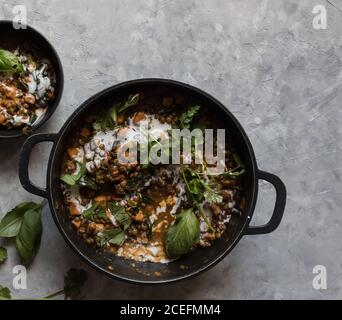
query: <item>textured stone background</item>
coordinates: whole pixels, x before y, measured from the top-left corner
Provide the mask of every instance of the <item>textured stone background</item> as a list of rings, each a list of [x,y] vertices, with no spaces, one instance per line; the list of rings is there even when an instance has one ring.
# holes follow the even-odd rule
[[[28,23],[45,34],[59,52],[65,71],[65,88],[63,98],[57,111],[41,132],[57,132],[76,107],[91,95],[106,87],[125,80],[146,77],[172,78],[198,86],[221,100],[236,116],[245,128],[255,149],[259,167],[280,176],[288,187],[288,201],[285,216],[278,230],[270,235],[245,236],[230,255],[207,273],[185,282],[163,287],[142,287],[114,281],[88,268],[66,245],[50,216],[48,208],[44,210],[44,231],[41,250],[28,272],[28,290],[12,291],[16,297],[37,297],[61,288],[63,275],[70,266],[88,269],[89,277],[86,293],[87,298],[109,299],[128,298],[162,298],[287,299],[310,298],[317,299],[342,298],[342,245],[341,241],[342,147],[341,105],[342,91],[341,55],[342,51],[342,0],[306,0],[233,0],[191,1],[171,0],[125,1],[97,0],[7,1],[0,6],[0,19],[11,19],[13,4],[26,4],[28,11]],[[0,142],[0,196],[1,216],[19,202],[36,198],[22,189],[17,176],[17,165],[20,143]],[[270,185],[263,182],[253,223],[266,221],[271,212],[274,201],[274,192]],[[39,146],[32,157],[31,166],[32,179],[43,185],[49,147]],[[312,8],[319,3],[325,5],[328,13],[328,30],[315,31],[312,26]],[[0,268],[0,284],[11,286],[13,276],[12,267],[18,263],[14,248],[9,244],[9,260]],[[312,288],[313,267],[319,264],[325,265],[328,272],[328,290],[317,291]]]

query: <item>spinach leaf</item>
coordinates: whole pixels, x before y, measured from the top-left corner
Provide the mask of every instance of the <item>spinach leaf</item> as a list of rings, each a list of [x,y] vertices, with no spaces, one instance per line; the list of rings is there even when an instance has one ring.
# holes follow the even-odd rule
[[[130,225],[131,223],[131,218],[127,212],[126,213],[125,208],[118,203],[114,202],[110,202],[109,204],[108,202],[108,207],[117,222],[121,224],[124,228],[125,231]]]
[[[18,234],[22,221],[23,216],[25,212],[31,209],[33,210],[37,210],[41,208],[41,204],[39,204],[32,202],[25,202],[21,204],[20,204],[13,209],[4,216],[0,223],[0,237],[14,237]]]
[[[0,285],[0,300],[7,300],[11,299],[11,294],[9,288],[5,287],[4,287]]]
[[[77,184],[80,180],[86,173],[86,161],[84,160],[81,165],[81,167],[77,174],[63,174],[60,178],[61,180],[67,184],[72,186]]]
[[[166,253],[169,258],[177,258],[184,254],[188,253],[195,244],[199,241],[200,233],[200,225],[198,220],[192,209],[188,209],[183,211],[177,215],[175,223],[169,228],[166,237],[165,245]]]
[[[7,258],[7,249],[3,247],[0,247],[0,264],[4,262]]]
[[[33,259],[39,250],[42,232],[41,212],[41,208],[38,210],[31,210],[26,211],[23,217],[19,232],[16,237],[16,248],[21,260],[24,265],[28,265]]]
[[[83,270],[82,269],[78,270],[77,269],[71,268],[66,274],[64,278],[64,289],[65,299],[69,298],[72,299],[82,299],[83,297],[81,291],[82,286],[84,285],[87,279],[87,273]]]
[[[114,229],[108,229],[103,231],[100,238],[100,245],[103,246],[108,243],[114,244],[119,246],[122,245],[125,239],[125,235],[123,230],[120,229],[122,228],[116,228]]]
[[[200,106],[198,105],[192,105],[194,106],[190,106],[188,110],[186,112],[182,113],[179,119],[180,124],[180,128],[182,129],[186,128],[190,128],[191,123],[194,117],[200,108]]]
[[[99,206],[100,205],[96,203],[94,204],[89,208],[83,211],[83,217],[87,219],[90,219],[93,215],[95,211]]]
[[[21,63],[18,57],[13,53],[7,50],[1,49],[0,50],[0,72],[8,72],[12,73],[16,72],[20,73],[24,72],[24,67]]]

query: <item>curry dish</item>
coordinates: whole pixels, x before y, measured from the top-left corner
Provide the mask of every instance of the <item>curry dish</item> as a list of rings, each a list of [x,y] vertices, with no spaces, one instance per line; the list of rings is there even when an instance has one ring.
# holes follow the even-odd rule
[[[40,59],[32,53],[23,52],[19,47],[15,50],[11,51],[0,49],[0,129],[22,129],[27,132],[44,114],[48,106],[48,102],[54,100],[55,76],[54,71],[48,61]]]
[[[180,93],[157,93],[140,91],[132,93],[115,101],[107,108],[100,106],[98,111],[88,114],[74,132],[65,151],[65,157],[61,170],[61,190],[71,223],[79,235],[90,246],[107,250],[118,256],[142,262],[167,263],[193,250],[208,247],[224,233],[232,215],[240,215],[244,204],[242,185],[242,178],[245,172],[244,164],[227,140],[224,147],[224,171],[216,175],[207,175],[207,162],[196,164],[193,159],[188,163],[172,164],[156,164],[137,161],[123,164],[118,158],[118,150],[124,144],[141,141],[141,122],[146,123],[148,130],[148,150],[158,146],[162,138],[170,135],[171,129],[196,129],[214,128],[215,119],[208,119],[208,111],[205,106]],[[195,146],[191,145],[191,154],[195,153]],[[184,153],[179,156],[184,161]]]

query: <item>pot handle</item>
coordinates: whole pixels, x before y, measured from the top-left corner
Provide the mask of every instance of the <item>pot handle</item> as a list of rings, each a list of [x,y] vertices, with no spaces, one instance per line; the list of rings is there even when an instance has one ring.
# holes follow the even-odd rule
[[[34,146],[39,143],[48,141],[54,143],[57,138],[57,134],[34,134],[27,139],[22,147],[20,154],[19,165],[19,178],[22,185],[24,189],[33,194],[46,198],[48,197],[47,188],[44,189],[35,185],[35,184],[30,181],[28,169],[31,153]]]
[[[284,184],[280,179],[280,178],[273,174],[259,170],[257,174],[257,178],[266,181],[270,183],[274,186],[276,193],[276,199],[274,208],[272,216],[268,223],[264,225],[260,226],[248,226],[245,232],[245,234],[249,235],[254,234],[264,234],[269,233],[275,230],[279,225],[283,216],[285,208],[286,200],[286,188]]]

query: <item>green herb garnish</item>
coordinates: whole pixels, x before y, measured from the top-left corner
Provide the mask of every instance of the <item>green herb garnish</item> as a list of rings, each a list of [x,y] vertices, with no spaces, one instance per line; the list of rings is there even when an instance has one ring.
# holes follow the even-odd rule
[[[122,245],[125,239],[125,235],[124,231],[120,228],[114,228],[116,229],[111,229],[105,230],[103,231],[100,237],[100,246],[104,246],[104,245],[109,243],[110,244],[118,245],[118,246]]]
[[[81,177],[79,181],[79,185],[85,187],[95,190],[97,190],[97,186],[96,181],[92,178],[89,177],[85,175]]]
[[[86,161],[83,161],[81,165],[81,167],[78,173],[76,174],[63,174],[60,178],[62,181],[71,186],[76,185],[86,173]]]
[[[180,124],[179,122],[180,129],[188,128],[189,129],[191,125],[191,123],[194,117],[197,113],[200,108],[200,106],[198,105],[192,105],[194,106],[190,106],[188,110],[186,112],[182,113],[179,119]]]
[[[128,108],[134,106],[138,103],[140,94],[133,94],[135,95],[130,95],[124,102],[117,104],[113,106],[103,115],[96,121],[94,122],[93,126],[96,131],[104,131],[107,129],[114,129],[117,123],[117,118],[119,113],[122,112]]]
[[[188,253],[195,244],[199,241],[200,233],[200,227],[198,219],[194,213],[192,208],[187,210],[183,211],[177,215],[175,223],[169,228],[166,237],[165,245],[166,253],[169,258],[177,258],[184,254]]]
[[[7,50],[1,49],[0,50],[0,72],[19,73],[25,72],[24,71],[24,67],[17,56],[13,53]]]
[[[127,212],[126,212],[124,207],[118,203],[116,202],[110,202],[109,204],[108,202],[108,207],[117,222],[123,226],[124,230],[125,230],[130,226],[131,222],[131,218]]]
[[[82,213],[84,218],[89,219],[92,217],[95,211],[99,206],[100,205],[96,203],[94,204],[89,208],[83,211],[83,213]]]

